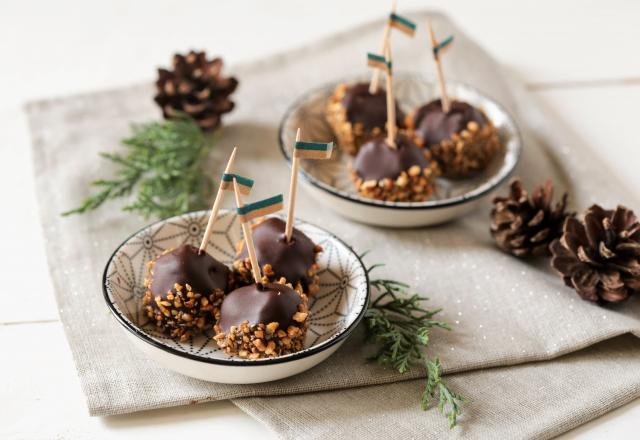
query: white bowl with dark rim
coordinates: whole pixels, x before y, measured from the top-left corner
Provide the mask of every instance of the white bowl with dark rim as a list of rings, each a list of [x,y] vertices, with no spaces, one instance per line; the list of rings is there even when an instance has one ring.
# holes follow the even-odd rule
[[[181,374],[212,382],[242,384],[266,382],[280,379],[300,373],[322,362],[338,349],[363,318],[369,302],[370,294],[366,268],[354,250],[336,236],[321,228],[299,220],[295,225],[325,250],[318,256],[320,284],[319,292],[309,299],[310,321],[304,349],[296,353],[270,358],[252,360],[229,356],[217,348],[211,331],[195,337],[191,341],[181,342],[157,331],[154,323],[147,318],[141,308],[146,262],[159,256],[163,251],[185,244],[199,246],[208,219],[209,211],[199,211],[178,216],[154,223],[131,235],[115,250],[107,263],[103,277],[103,292],[107,306],[133,344],[162,365]],[[223,210],[215,223],[208,251],[215,258],[229,266],[235,257],[235,244],[241,237],[241,226],[235,213]]]
[[[500,154],[493,159],[487,169],[467,179],[437,179],[437,188],[432,198],[424,202],[386,202],[363,197],[356,193],[348,167],[353,157],[337,148],[330,160],[301,160],[299,169],[303,184],[312,196],[345,217],[364,223],[389,227],[411,227],[433,225],[457,218],[473,209],[485,200],[511,175],[521,155],[522,143],[520,132],[514,120],[500,104],[466,84],[449,81],[446,86],[452,98],[467,102],[483,110],[497,128],[504,148]],[[279,131],[280,149],[285,159],[291,164],[291,154],[297,128],[301,128],[304,139],[324,142],[335,141],[333,132],[325,118],[325,104],[339,82],[335,82],[306,93],[291,106],[282,119]],[[394,91],[400,106],[405,113],[438,97],[437,84],[418,74],[401,74],[394,77]],[[368,77],[346,79],[340,82],[353,83],[359,81],[367,81]]]

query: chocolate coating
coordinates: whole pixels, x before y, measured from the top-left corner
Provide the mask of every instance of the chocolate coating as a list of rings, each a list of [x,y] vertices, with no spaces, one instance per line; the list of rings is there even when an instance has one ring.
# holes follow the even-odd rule
[[[353,168],[357,175],[365,181],[372,180],[380,180],[386,178],[396,179],[402,171],[406,171],[413,166],[417,164],[421,168],[427,167],[428,161],[425,157],[423,151],[409,139],[403,136],[399,136],[396,140],[397,148],[393,148],[389,146],[384,138],[375,138],[362,145],[353,163]]]
[[[362,124],[365,130],[370,130],[376,127],[385,128],[387,118],[386,97],[386,92],[380,88],[375,94],[369,93],[369,83],[357,83],[347,88],[341,102],[346,111],[348,121],[354,124],[358,123]],[[396,102],[396,116],[398,126],[402,126],[404,117]]]
[[[199,255],[196,247],[189,245],[182,245],[167,253],[160,256],[155,262],[152,269],[152,282],[150,288],[152,295],[164,297],[173,288],[175,283],[184,285],[188,283],[194,292],[208,295],[216,289],[227,290],[229,269],[206,252]]]
[[[450,111],[445,114],[442,110],[441,101],[438,99],[422,106],[416,112],[413,119],[413,122],[417,136],[424,141],[424,145],[428,146],[439,143],[443,140],[451,138],[452,134],[460,132],[467,127],[468,123],[473,121],[482,126],[487,123],[487,118],[481,110],[463,102],[457,101],[452,101]]]
[[[246,320],[251,324],[268,324],[272,322],[278,322],[281,328],[286,329],[293,321],[292,317],[298,310],[298,306],[302,301],[300,295],[294,290],[286,285],[274,283],[270,283],[262,285],[254,284],[236,289],[226,296],[222,304],[219,324],[223,332],[227,332],[232,325],[237,326]]]
[[[277,278],[285,277],[287,282],[295,285],[299,280],[302,284],[305,290],[311,281],[307,274],[308,269],[315,263],[315,244],[300,230],[293,228],[291,241],[287,244],[285,236],[286,222],[277,217],[269,217],[254,227],[252,233],[257,259],[261,268],[266,264],[270,264]],[[248,257],[246,243],[238,257],[243,259]]]

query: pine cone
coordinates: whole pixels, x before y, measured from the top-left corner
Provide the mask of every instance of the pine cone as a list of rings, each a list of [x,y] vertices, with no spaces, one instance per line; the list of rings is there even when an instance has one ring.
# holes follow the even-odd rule
[[[203,130],[213,130],[221,125],[221,115],[229,112],[234,108],[234,104],[229,98],[238,85],[238,81],[232,77],[225,78],[221,74],[223,63],[222,59],[218,58],[208,61],[204,52],[192,52],[185,56],[178,54],[174,55],[173,64],[173,70],[158,69],[158,79],[156,83],[157,93],[154,100],[161,108],[165,118],[172,118],[180,111],[192,116]]]
[[[633,212],[619,205],[615,210],[605,210],[596,204],[586,211],[582,222],[574,218],[568,218],[564,224],[562,237],[554,241],[551,246],[553,256],[551,264],[562,276],[566,285],[575,289],[582,298],[602,304],[619,302],[625,300],[633,293],[640,290],[640,224]]]
[[[567,197],[566,192],[553,209],[551,205],[553,188],[551,180],[547,180],[544,185],[536,188],[530,198],[519,179],[513,179],[510,185],[510,194],[506,197],[496,197],[493,201],[495,206],[491,213],[491,233],[499,247],[505,251],[519,257],[531,255],[537,256],[549,254],[548,245],[561,235],[563,223],[566,217],[575,215],[566,213]]]

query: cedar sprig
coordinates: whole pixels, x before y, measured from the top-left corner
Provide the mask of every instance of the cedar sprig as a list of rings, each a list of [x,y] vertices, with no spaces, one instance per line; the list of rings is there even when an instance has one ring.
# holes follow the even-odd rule
[[[416,294],[406,297],[402,297],[398,295],[404,295],[409,286],[403,283],[391,280],[380,279],[370,281],[371,286],[381,294],[373,301],[366,315],[367,323],[371,338],[380,348],[375,358],[379,362],[383,364],[390,364],[401,373],[406,372],[411,364],[421,361],[423,357],[421,348],[427,346],[429,342],[430,328],[438,327],[450,330],[449,326],[444,322],[432,319],[441,309],[429,310],[422,308],[421,303],[427,298],[421,298]]]
[[[136,192],[134,200],[122,209],[126,211],[136,212],[145,217],[167,217],[206,207],[206,202],[211,189],[211,180],[202,170],[202,163],[212,146],[196,122],[186,115],[179,115],[175,119],[132,126],[133,135],[121,141],[126,148],[126,153],[101,153],[101,156],[119,166],[112,179],[101,179],[91,183],[98,191],[81,202],[79,207],[63,213],[63,215],[80,214],[95,210],[110,200],[126,197]]]
[[[438,408],[442,414],[446,416],[449,422],[449,428],[455,427],[457,420],[457,416],[461,413],[460,404],[466,401],[464,397],[454,392],[442,381],[441,374],[441,364],[437,357],[434,361],[425,359],[425,364],[427,371],[427,382],[421,398],[421,406],[423,410],[428,410],[433,399],[438,395]]]
[[[441,377],[441,364],[438,358],[431,360],[424,354],[430,340],[430,330],[434,328],[451,329],[447,323],[434,318],[442,309],[429,310],[421,304],[428,299],[415,294],[408,294],[409,284],[387,279],[370,280],[370,285],[379,295],[370,305],[365,315],[365,323],[369,340],[379,347],[377,353],[371,358],[383,365],[390,365],[401,373],[405,373],[413,366],[424,364],[427,372],[427,381],[421,399],[421,408],[426,411],[433,400],[437,398],[439,411],[447,417],[450,429],[454,427],[461,412],[460,406],[464,398],[450,389]],[[382,265],[378,264],[367,268],[368,273]]]

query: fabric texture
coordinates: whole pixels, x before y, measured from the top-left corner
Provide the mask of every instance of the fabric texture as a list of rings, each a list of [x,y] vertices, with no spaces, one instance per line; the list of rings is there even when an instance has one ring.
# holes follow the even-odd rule
[[[309,438],[327,434],[316,415],[324,399],[335,399],[333,411],[340,413],[344,431],[358,426],[363,436],[400,419],[409,437],[446,424],[418,410],[416,399],[421,385],[409,380],[425,376],[418,368],[405,375],[365,362],[369,348],[363,344],[362,332],[355,334],[333,357],[305,374],[273,383],[239,386],[208,383],[167,371],[133,348],[105,307],[101,291],[101,275],[110,254],[122,240],[148,222],[121,212],[118,201],[84,216],[62,217],[58,213],[73,207],[92,190],[87,185],[98,176],[109,176],[114,167],[97,157],[97,152],[117,149],[130,123],[159,119],[151,83],[132,87],[33,103],[26,107],[32,135],[36,185],[49,265],[61,316],[91,415],[109,415],[206,401],[244,397],[285,395],[379,385],[375,387],[294,397],[237,400],[237,404],[287,437],[303,431]],[[301,188],[297,203],[297,216],[321,223],[359,251],[369,250],[368,263],[387,263],[377,274],[409,282],[417,291],[431,298],[430,306],[444,309],[441,318],[451,323],[454,331],[434,331],[431,352],[440,356],[446,374],[484,369],[450,377],[469,397],[467,430],[478,420],[478,435],[503,432],[495,418],[523,427],[514,436],[550,436],[570,427],[540,409],[550,402],[559,413],[573,414],[576,425],[599,414],[593,399],[608,410],[638,395],[639,374],[628,372],[609,383],[590,375],[596,358],[604,361],[615,355],[628,364],[637,361],[637,345],[631,337],[616,339],[614,354],[607,351],[607,344],[553,362],[484,371],[488,367],[501,367],[553,359],[628,333],[640,336],[640,302],[635,298],[623,305],[604,308],[583,301],[549,269],[547,260],[524,262],[498,251],[489,233],[489,203],[458,221],[431,228],[393,230],[352,223],[313,201]],[[288,187],[289,170],[277,147],[277,130],[280,118],[301,93],[328,82],[365,72],[365,53],[379,46],[383,23],[376,22],[339,34],[316,45],[227,70],[241,81],[236,96],[237,108],[226,119],[208,166],[215,173],[220,172],[233,145],[239,146],[238,174],[269,177],[269,183],[255,185],[256,199]],[[528,187],[553,177],[558,194],[567,189],[571,195],[571,208],[581,211],[595,201],[609,208],[620,202],[632,207],[639,204],[574,136],[534,104],[521,85],[511,79],[488,55],[443,16],[434,15],[434,25],[438,35],[455,34],[455,47],[443,59],[447,77],[472,85],[503,104],[519,123],[525,142],[524,154],[516,172]],[[401,36],[392,37],[395,70],[434,72],[424,29],[420,28],[414,40]],[[530,403],[508,411],[501,389],[515,391],[519,384],[531,384]],[[580,392],[589,402],[572,399],[547,400],[556,393],[577,391],[571,383],[583,368],[585,380]],[[361,404],[364,398],[371,407],[371,416],[339,410]],[[406,14],[418,23],[424,23],[427,13]],[[294,409],[278,416],[270,406]],[[548,388],[547,396],[535,391],[535,383]],[[481,421],[490,407],[494,418]],[[318,429],[305,432],[307,422]],[[404,384],[380,385],[406,380]],[[557,375],[540,375],[553,370]]]
[[[236,405],[286,439],[326,439],[363,438],[388,439],[403,438],[440,439],[447,438],[458,439],[544,439],[553,437],[603,414],[640,396],[640,340],[627,334],[552,361],[478,370],[451,375],[446,378],[450,386],[465,396],[467,400],[456,428],[450,430],[444,417],[434,408],[424,412],[420,410],[419,403],[425,380],[412,380],[398,383],[282,397],[266,397],[234,399]]]

